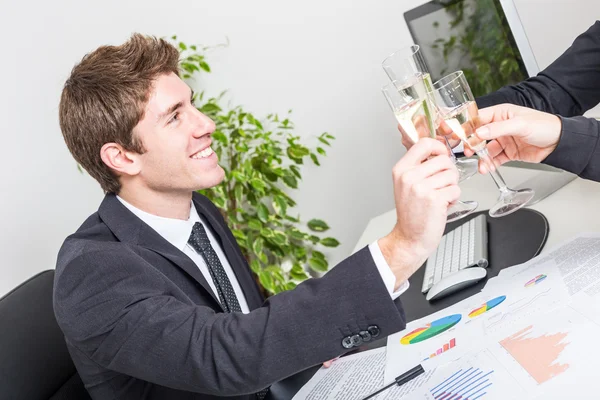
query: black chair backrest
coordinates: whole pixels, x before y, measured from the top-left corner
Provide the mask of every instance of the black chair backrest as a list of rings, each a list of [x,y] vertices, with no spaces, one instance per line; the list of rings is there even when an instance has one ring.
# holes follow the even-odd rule
[[[73,399],[82,400],[91,398],[85,389],[69,355],[63,335],[56,322],[52,304],[52,294],[54,270],[48,270],[40,273],[23,283],[0,299],[0,398],[15,400],[68,400]]]

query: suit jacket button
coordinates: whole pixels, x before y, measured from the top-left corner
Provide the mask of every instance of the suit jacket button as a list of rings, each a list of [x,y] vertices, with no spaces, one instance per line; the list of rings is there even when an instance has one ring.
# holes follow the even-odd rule
[[[363,342],[363,341],[360,335],[356,334],[351,337],[351,338],[353,346],[360,346]]]
[[[352,338],[349,336],[348,336],[342,339],[342,346],[347,349],[349,349],[353,347]]]
[[[359,334],[361,337],[363,341],[363,342],[367,342],[371,340],[372,336],[371,335],[368,331],[360,331]]]
[[[378,326],[374,325],[367,327],[367,330],[371,335],[374,338],[378,337],[380,333],[380,330]]]

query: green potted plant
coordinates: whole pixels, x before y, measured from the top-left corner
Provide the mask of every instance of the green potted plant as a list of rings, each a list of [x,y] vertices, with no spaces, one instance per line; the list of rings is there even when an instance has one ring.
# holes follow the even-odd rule
[[[214,120],[216,125],[212,147],[217,154],[225,173],[224,182],[216,187],[202,191],[222,212],[253,271],[267,294],[273,294],[292,289],[300,282],[308,278],[307,270],[327,272],[329,264],[321,248],[326,247],[336,247],[341,243],[333,237],[323,237],[329,226],[322,219],[310,219],[305,230],[299,215],[291,216],[290,211],[296,204],[288,191],[297,189],[302,178],[301,167],[308,159],[317,166],[321,165],[319,158],[327,155],[324,146],[329,146],[335,136],[324,132],[316,138],[317,145],[309,148],[294,131],[294,125],[290,119],[291,109],[284,118],[272,113],[263,118],[258,118],[240,106],[226,107],[221,104],[225,93],[204,100],[205,94],[202,90],[193,98],[200,111]],[[172,39],[181,52],[182,79],[189,80],[201,73],[211,71],[205,56],[207,48],[186,44],[173,35]]]

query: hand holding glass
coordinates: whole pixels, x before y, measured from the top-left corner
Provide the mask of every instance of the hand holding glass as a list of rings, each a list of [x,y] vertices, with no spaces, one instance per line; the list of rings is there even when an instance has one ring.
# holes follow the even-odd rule
[[[490,156],[486,147],[486,141],[479,138],[475,132],[479,127],[478,108],[466,79],[462,71],[457,71],[441,79],[433,84],[433,90],[431,94],[436,106],[444,121],[445,126],[440,127],[441,130],[452,131],[462,142],[476,153],[485,165],[500,192],[499,200],[489,211],[490,217],[499,217],[507,215],[525,206],[534,197],[534,191],[530,189],[515,190],[509,189]]]

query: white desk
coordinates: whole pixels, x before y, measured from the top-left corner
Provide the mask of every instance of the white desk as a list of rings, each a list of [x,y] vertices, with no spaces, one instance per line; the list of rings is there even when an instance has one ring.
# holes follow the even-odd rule
[[[546,198],[530,207],[544,214],[549,222],[550,233],[542,253],[557,244],[581,232],[600,231],[600,183],[577,178]],[[479,210],[489,209],[496,202],[498,191],[491,177],[484,175],[476,175],[461,184],[462,193],[461,200],[475,200],[479,202]],[[353,251],[358,250],[390,232],[396,221],[395,209],[391,210],[371,219]],[[509,167],[504,166],[499,169],[509,187],[514,187],[530,178],[539,174],[555,174],[551,172]]]

